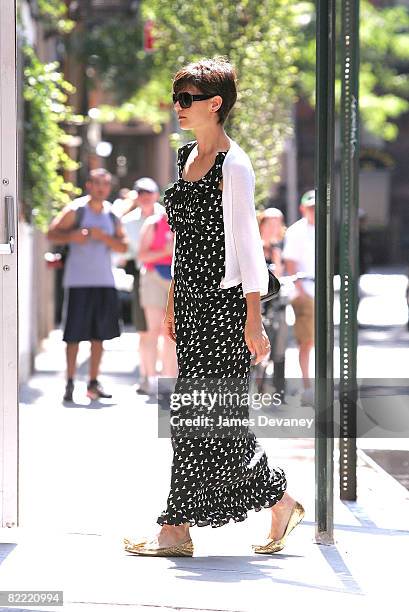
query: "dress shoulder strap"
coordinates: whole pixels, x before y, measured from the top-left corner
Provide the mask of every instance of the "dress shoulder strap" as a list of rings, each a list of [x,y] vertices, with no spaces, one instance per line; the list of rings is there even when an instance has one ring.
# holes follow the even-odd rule
[[[223,178],[223,166],[224,162],[227,152],[219,152],[216,157],[215,163],[213,167],[213,170],[215,174],[216,179],[219,181]]]
[[[179,178],[181,178],[184,166],[191,151],[195,145],[197,141],[191,141],[189,142],[178,149],[178,164]]]

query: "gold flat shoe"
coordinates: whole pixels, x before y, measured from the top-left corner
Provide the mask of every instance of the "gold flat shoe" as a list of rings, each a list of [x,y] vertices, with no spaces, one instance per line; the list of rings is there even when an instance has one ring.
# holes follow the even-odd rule
[[[148,538],[144,538],[144,539],[138,542],[133,541],[132,539],[127,539],[129,538],[125,537],[123,539],[124,546],[126,550],[131,551],[131,549],[138,548],[144,545],[148,542]]]
[[[252,545],[253,551],[260,554],[269,554],[274,553],[280,551],[284,548],[287,538],[290,533],[298,523],[300,523],[305,514],[305,511],[302,505],[298,502],[296,502],[292,511],[289,518],[286,528],[282,537],[278,540],[268,539],[266,543],[262,545]]]
[[[136,543],[130,542],[125,545],[125,550],[134,554],[146,556],[176,557],[192,557],[194,552],[193,543],[190,538],[188,541],[182,544],[169,547],[160,547],[150,545],[156,540],[147,541],[147,540]]]

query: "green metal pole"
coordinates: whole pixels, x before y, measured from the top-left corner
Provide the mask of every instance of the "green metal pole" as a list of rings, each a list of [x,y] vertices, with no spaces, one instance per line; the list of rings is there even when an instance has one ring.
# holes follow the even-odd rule
[[[340,292],[341,308],[340,331],[340,462],[340,499],[356,500],[356,426],[357,376],[357,313],[358,271],[358,243],[359,237],[358,224],[359,176],[359,109],[358,105],[359,83],[359,0],[342,0],[342,69],[341,78],[342,82],[341,99],[341,205],[340,228],[340,271],[341,283]]]
[[[316,542],[323,544],[333,544],[333,455],[334,443],[333,420],[333,355],[334,345],[333,322],[333,212],[334,196],[333,179],[334,157],[334,92],[335,70],[335,0],[317,0],[317,45],[316,57],[317,71],[316,94],[316,198],[315,307],[315,412],[316,417],[315,442],[316,522]]]

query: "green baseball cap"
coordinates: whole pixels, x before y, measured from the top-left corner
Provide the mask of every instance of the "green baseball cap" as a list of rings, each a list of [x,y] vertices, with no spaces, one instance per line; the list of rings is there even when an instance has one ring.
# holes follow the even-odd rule
[[[310,190],[306,192],[302,196],[301,200],[301,204],[308,207],[315,206],[315,192],[314,190]]]

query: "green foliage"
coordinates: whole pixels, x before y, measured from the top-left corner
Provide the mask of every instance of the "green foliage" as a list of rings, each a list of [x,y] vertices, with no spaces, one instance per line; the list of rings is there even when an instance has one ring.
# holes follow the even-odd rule
[[[61,126],[61,122],[80,122],[81,118],[73,115],[66,103],[68,94],[73,92],[73,86],[66,81],[58,70],[58,62],[42,64],[31,47],[25,45],[23,51],[25,60],[24,77],[24,150],[23,154],[24,162],[23,198],[26,211],[31,209],[35,225],[44,230],[55,212],[70,201],[71,197],[80,193],[72,183],[65,182],[61,171],[77,169],[78,165],[64,152],[63,143],[67,139],[67,135]]]
[[[131,98],[135,91],[144,86],[149,75],[152,60],[150,56],[143,51],[143,30],[140,20],[132,18],[125,21],[112,18],[106,21],[93,25],[85,30],[79,30],[73,33],[69,41],[69,49],[73,50],[82,61],[93,69],[88,73],[92,73],[111,95],[113,104],[121,104]]]
[[[159,133],[172,114],[171,91],[172,77],[183,64],[205,57],[225,56],[235,64],[238,74],[239,98],[226,124],[226,130],[250,154],[257,176],[256,204],[265,201],[272,181],[278,179],[280,156],[285,138],[292,132],[291,110],[298,95],[306,96],[314,105],[315,91],[315,2],[280,0],[252,1],[203,0],[141,0],[141,19],[111,20],[71,34],[66,40],[68,50],[76,51],[89,69],[88,78],[98,77],[112,102],[101,108],[100,121],[118,120],[126,122],[136,119],[146,121]],[[60,170],[72,164],[61,146],[65,135],[60,121],[68,121],[71,110],[65,106],[70,85],[64,81],[55,64],[42,65],[31,50],[26,50],[25,92],[27,125],[25,198],[35,209],[37,223],[44,226],[55,208],[63,205],[72,186],[64,183]],[[407,7],[377,8],[368,0],[361,0],[360,38],[361,42],[360,103],[362,120],[369,131],[389,141],[397,136],[396,118],[408,109],[409,80],[407,72],[409,56],[409,13]],[[74,25],[67,17],[67,9],[63,0],[38,0],[39,15],[47,27],[66,34]],[[147,18],[155,21],[155,52],[151,54],[143,51],[142,23]],[[171,135],[172,146],[181,146],[181,134]],[[336,88],[339,105],[340,78],[338,61]]]
[[[360,33],[362,49],[361,89],[360,100],[361,110],[367,129],[387,140],[392,140],[398,136],[398,129],[393,120],[409,109],[408,97],[409,93],[409,77],[407,70],[409,59],[409,8],[402,6],[378,10],[366,0],[362,3],[361,12],[361,24]]]
[[[116,119],[125,122],[135,119],[147,121],[158,133],[171,115],[171,84],[173,75],[183,64],[203,57],[226,56],[236,65],[239,79],[239,97],[225,128],[251,156],[257,175],[257,203],[265,198],[272,180],[278,177],[280,155],[285,137],[291,132],[291,109],[296,96],[305,96],[314,106],[315,100],[315,3],[310,1],[272,0],[257,3],[249,0],[209,0],[205,3],[201,0],[141,0],[141,23],[131,20],[127,23],[110,22],[103,26],[95,26],[82,42],[82,52],[118,105],[101,108],[103,121]],[[369,0],[361,0],[360,37],[361,41],[360,103],[362,121],[370,132],[388,140],[397,137],[396,118],[408,109],[409,12],[406,7],[381,8],[373,6]],[[155,52],[147,55],[142,48],[142,21],[153,18],[155,25]],[[340,78],[338,61],[336,87],[338,111],[340,96]],[[181,145],[181,136],[175,133],[171,139],[173,146]]]
[[[171,110],[172,77],[183,64],[205,57],[225,56],[235,64],[238,75],[239,94],[238,100],[226,123],[226,130],[248,153],[252,160],[257,176],[256,202],[264,201],[268,195],[272,180],[278,178],[279,158],[285,139],[291,132],[291,110],[294,99],[293,89],[297,75],[295,65],[297,47],[295,13],[292,2],[288,0],[272,0],[258,3],[240,0],[234,4],[229,0],[209,0],[205,3],[198,0],[165,2],[161,0],[147,0],[141,4],[144,18],[153,18],[156,25],[155,49],[151,80],[156,83],[157,91],[160,95],[155,102],[156,110],[166,103]],[[134,97],[134,104],[142,104],[145,92],[142,88]]]
[[[39,14],[38,15],[45,25],[48,30],[56,30],[59,32],[67,34],[71,31],[75,24],[72,20],[68,19],[67,14],[68,12],[65,3],[61,0],[37,0]]]
[[[141,119],[150,124],[154,132],[160,133],[164,124],[169,120],[169,109],[167,104],[164,108],[161,103],[168,95],[164,82],[160,80],[150,80],[145,84],[128,100],[118,107],[114,107],[110,105],[103,105],[99,108],[101,112],[100,121],[105,122],[115,120],[126,123],[136,118]]]
[[[374,6],[367,0],[360,1],[360,110],[363,123],[368,131],[386,140],[392,140],[398,136],[398,129],[393,120],[409,109],[408,97],[409,93],[409,76],[407,72],[409,57],[409,8],[402,6],[382,9]],[[301,29],[300,45],[303,50],[299,64],[299,91],[314,104],[315,94],[315,8],[313,3],[305,3],[307,19],[305,27]],[[336,97],[338,111],[339,107],[341,85],[340,78],[340,66],[338,61],[337,66]],[[337,48],[339,58],[341,48]]]

